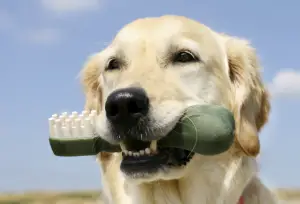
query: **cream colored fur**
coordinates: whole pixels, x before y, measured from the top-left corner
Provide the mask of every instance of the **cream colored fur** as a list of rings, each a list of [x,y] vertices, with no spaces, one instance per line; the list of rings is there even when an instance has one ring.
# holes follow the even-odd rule
[[[195,104],[213,103],[223,105],[234,112],[237,127],[235,141],[230,150],[219,155],[213,156],[207,156],[195,155],[186,167],[174,169],[165,172],[133,178],[123,174],[120,170],[121,155],[117,153],[111,154],[102,152],[98,157],[101,167],[106,203],[113,204],[234,204],[238,202],[239,197],[243,195],[245,199],[245,204],[272,204],[276,203],[272,193],[262,184],[257,176],[257,167],[255,157],[259,154],[260,146],[258,134],[260,130],[267,121],[270,107],[267,93],[260,78],[260,68],[255,51],[247,41],[216,32],[193,20],[179,16],[161,16],[163,17],[139,19],[125,26],[106,49],[94,55],[89,59],[82,72],[82,78],[86,99],[86,109],[97,109],[99,114],[97,121],[97,132],[107,140],[111,139],[107,126],[103,106],[109,93],[117,89],[137,85],[143,87],[149,96],[153,109],[152,115],[159,123],[164,125],[166,133],[171,129],[184,109],[189,106]],[[173,47],[192,50],[200,56],[201,63],[178,66],[168,63],[163,56]],[[122,71],[105,72],[105,67],[109,57],[118,54],[125,55],[128,62]]]

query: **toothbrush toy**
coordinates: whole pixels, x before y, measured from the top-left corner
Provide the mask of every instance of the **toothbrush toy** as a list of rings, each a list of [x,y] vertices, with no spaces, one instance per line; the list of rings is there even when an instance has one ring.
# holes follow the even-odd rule
[[[187,108],[187,109],[173,130],[166,136],[158,141],[157,145],[163,147],[180,148],[200,154],[205,155],[212,155],[219,154],[229,149],[232,144],[234,139],[235,123],[233,115],[229,110],[221,106],[213,105],[198,105]],[[120,145],[111,144],[100,137],[102,136],[97,134],[94,129],[97,112],[93,110],[92,112],[84,111],[80,114],[73,112],[69,116],[66,112],[60,115],[54,114],[49,120],[50,137],[49,140],[53,153],[57,156],[84,156],[95,155],[100,152],[121,152]]]

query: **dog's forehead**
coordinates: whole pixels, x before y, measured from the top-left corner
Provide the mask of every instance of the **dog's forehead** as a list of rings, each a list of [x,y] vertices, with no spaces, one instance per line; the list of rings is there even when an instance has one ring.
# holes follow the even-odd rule
[[[165,42],[168,40],[177,36],[183,36],[187,34],[194,34],[196,35],[207,34],[208,28],[205,26],[197,22],[187,18],[179,16],[164,16],[156,18],[145,18],[136,20],[128,24],[122,28],[116,36],[114,41],[120,43],[128,43],[130,44],[139,43],[142,41],[155,42],[159,43],[161,42]]]
[[[169,38],[172,34],[176,34],[181,31],[180,30],[181,26],[180,22],[174,21],[168,23],[164,21],[161,21],[157,19],[141,19],[139,20],[134,22],[126,26],[120,31],[116,37],[116,41],[120,42],[124,42],[131,43],[147,40],[148,41],[156,41],[160,39]]]
[[[110,47],[112,50],[116,50],[126,54],[127,57],[136,62],[142,60],[142,61],[154,59],[161,54],[166,54],[172,47],[176,47],[184,49],[190,49],[197,52],[201,57],[202,61],[217,61],[221,66],[227,64],[226,52],[225,50],[224,43],[219,39],[219,35],[208,27],[192,19],[180,16],[161,16],[163,17],[151,18],[144,18],[136,20],[124,26],[117,34]]]

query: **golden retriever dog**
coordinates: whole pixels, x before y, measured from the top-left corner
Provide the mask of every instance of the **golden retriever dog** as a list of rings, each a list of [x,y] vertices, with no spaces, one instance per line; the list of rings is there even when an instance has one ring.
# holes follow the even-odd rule
[[[206,26],[186,17],[169,15],[158,17],[138,19],[121,29],[107,48],[91,56],[82,71],[82,81],[86,99],[85,110],[98,110],[96,132],[104,139],[114,144],[120,144],[123,153],[100,153],[97,157],[100,163],[105,197],[104,202],[110,204],[273,204],[277,201],[268,188],[258,179],[256,157],[260,151],[259,132],[267,121],[270,108],[268,94],[262,82],[259,63],[255,51],[246,40],[215,32]],[[165,136],[174,127],[186,108],[196,104],[217,104],[226,107],[234,113],[236,124],[235,141],[228,151],[214,156],[205,156],[174,148],[162,148],[157,145],[157,141]]]

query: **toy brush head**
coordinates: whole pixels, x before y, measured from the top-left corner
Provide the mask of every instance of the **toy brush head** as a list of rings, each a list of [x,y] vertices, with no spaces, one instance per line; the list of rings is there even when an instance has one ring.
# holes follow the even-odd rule
[[[170,147],[183,149],[203,155],[213,155],[221,153],[229,149],[233,142],[235,126],[234,118],[231,112],[223,107],[212,105],[196,105],[188,108],[185,113],[172,131],[165,137],[158,141],[158,146],[165,147]],[[95,132],[94,128],[96,115],[96,111],[88,112],[84,110],[80,116],[77,112],[73,112],[69,117],[66,112],[59,116],[55,114],[49,119],[50,131],[50,139],[49,139],[52,150],[56,156],[82,156],[95,155],[100,152],[120,152],[121,150],[120,145],[113,145],[104,140],[98,135]]]

